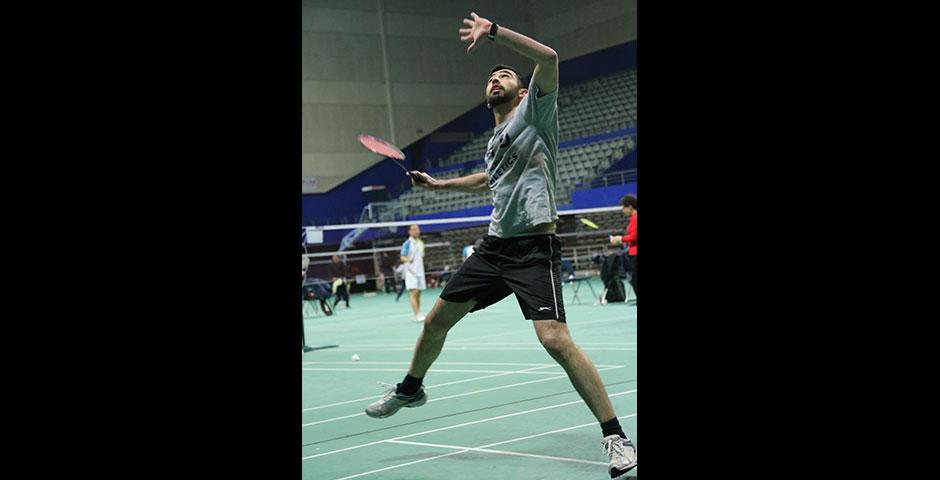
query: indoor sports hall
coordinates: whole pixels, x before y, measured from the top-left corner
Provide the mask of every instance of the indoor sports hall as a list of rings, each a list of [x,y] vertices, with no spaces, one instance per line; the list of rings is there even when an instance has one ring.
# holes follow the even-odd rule
[[[593,364],[620,425],[637,453],[641,438],[638,421],[636,249],[637,147],[637,2],[540,0],[507,1],[355,0],[302,0],[302,216],[301,221],[302,389],[301,460],[304,480],[386,479],[523,478],[571,480],[612,478],[599,424],[567,368],[548,351],[535,327],[529,311],[563,314],[570,338]],[[550,302],[528,299],[507,279],[513,293],[463,317],[450,330],[420,386],[427,398],[377,419],[364,411],[402,381],[433,318],[433,305],[444,292],[459,292],[473,262],[494,266],[494,275],[507,275],[517,266],[489,262],[510,250],[493,225],[504,201],[526,221],[542,183],[508,199],[495,192],[512,177],[496,168],[511,128],[530,102],[544,97],[558,108],[536,104],[553,115],[539,130],[553,158],[536,167],[549,186],[553,217],[545,237],[551,239],[543,268]],[[557,57],[557,77],[549,77],[537,48],[548,45]],[[488,178],[477,190],[446,188],[485,172]],[[639,478],[635,460],[619,478]],[[500,84],[506,86],[507,103],[499,103]],[[539,42],[530,48],[516,32]],[[537,163],[523,154],[525,169]]]

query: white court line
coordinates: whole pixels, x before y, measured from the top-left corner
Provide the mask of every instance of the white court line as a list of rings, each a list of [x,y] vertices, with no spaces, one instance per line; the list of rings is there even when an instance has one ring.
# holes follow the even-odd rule
[[[470,337],[450,340],[456,344],[458,342],[465,342],[468,340],[483,340],[489,338],[507,337],[513,335],[526,334],[526,333],[531,335],[535,333],[535,327],[531,328],[528,328],[524,330],[515,330],[508,332],[493,333],[488,335],[481,335],[474,337]],[[591,322],[579,322],[574,326],[583,325],[590,325],[603,322],[605,320],[596,320]],[[611,321],[618,321],[620,317],[612,317]],[[448,345],[452,344],[449,341]]]
[[[548,367],[560,367],[560,364],[554,363],[550,364],[544,363],[509,363],[487,362],[434,362],[434,365],[472,365],[495,366],[515,366]],[[396,362],[368,361],[310,361],[308,362],[303,362],[303,365],[411,365],[408,361]],[[621,365],[611,365],[595,364],[595,367],[618,367]]]
[[[576,426],[556,430],[500,442],[475,448],[457,447],[462,449],[454,452],[424,459],[418,461],[395,465],[388,467],[341,478],[335,480],[346,480],[380,472],[412,465],[418,463],[434,460],[471,451],[478,451],[491,453],[508,454],[523,456],[529,456],[545,458],[556,460],[575,461],[581,463],[586,463],[604,465],[608,464],[601,462],[595,462],[557,457],[542,456],[529,454],[522,454],[515,452],[488,450],[489,447],[536,437],[560,432],[597,424],[596,422],[592,422]],[[427,444],[423,444],[416,442],[405,442],[393,439],[386,441],[386,443],[411,444],[429,446],[436,446],[446,448],[455,448],[450,446]],[[617,419],[623,419],[636,416],[638,414],[630,414],[632,415],[621,416]]]
[[[457,384],[464,383],[514,374],[520,372],[549,368],[557,365],[558,364],[552,365],[549,364],[517,371],[507,372],[498,374],[475,377],[438,384],[430,385],[425,385],[425,389],[430,389]],[[303,412],[352,403],[380,398],[384,395],[378,395],[363,398],[340,402],[321,406],[305,408]],[[403,362],[401,363],[408,364],[407,362]]]
[[[463,342],[469,340],[481,340],[487,338],[494,338],[503,337],[511,335],[516,335],[522,333],[535,333],[535,327],[522,330],[514,330],[507,332],[493,333],[486,335],[480,335],[475,337],[471,337],[456,339],[458,338],[453,339],[454,342]],[[573,327],[576,328],[582,325],[595,325],[607,322],[619,322],[623,319],[618,315],[612,315],[609,319],[605,318],[594,320],[589,320],[577,321],[574,323],[569,322],[569,328]]]
[[[301,426],[304,428],[315,425],[337,421],[346,419],[350,418],[361,417],[365,415],[364,411],[360,411],[359,413],[342,416],[330,418],[324,420],[316,421],[304,424]]]
[[[386,442],[392,440],[400,440],[426,434],[492,421],[551,409],[576,404],[584,404],[583,400],[579,398],[575,401],[527,410],[483,419],[439,428],[411,434],[349,447],[303,457],[302,460],[306,460],[310,459],[374,445]],[[607,395],[611,398],[618,396],[638,392],[636,389]]]
[[[428,458],[414,461],[403,464],[383,468],[349,476],[339,478],[334,480],[347,480],[388,470],[412,465],[429,461],[462,453],[465,451],[456,451]]]
[[[340,372],[402,372],[402,368],[392,369],[366,368],[302,368],[303,371],[317,371]],[[505,373],[505,371],[499,370],[468,370],[446,369],[435,369],[434,373]],[[516,372],[517,374],[532,375],[555,375],[559,372]]]
[[[540,433],[517,438],[485,445],[478,448],[487,448],[514,442],[557,433],[593,425],[598,425],[598,422],[591,422],[571,427],[568,427],[547,432]],[[616,417],[620,420],[637,416],[637,414],[629,414],[631,415],[620,416]]]
[[[567,378],[567,374],[563,372],[555,377],[539,379],[520,383],[494,387],[486,389],[463,393],[435,399],[429,399],[428,403],[475,394],[499,390],[519,386],[520,386],[554,380],[561,378]],[[611,368],[599,369],[598,372],[606,371],[618,368],[624,368],[621,366],[616,366]]]
[[[447,348],[447,352],[460,351],[544,351],[544,347],[535,347],[495,348],[473,347],[467,348]],[[603,351],[633,351],[638,350],[635,348],[616,348],[602,347],[582,346],[582,350]],[[414,346],[409,347],[385,348],[359,348],[360,351],[414,351]]]
[[[479,390],[433,399],[429,399],[427,403],[433,403],[439,401],[455,398],[508,388],[554,380],[567,377],[566,373],[552,373],[553,377],[500,386],[486,389]],[[350,418],[361,417],[363,412],[331,418],[318,421],[302,424],[302,428],[320,424],[333,422]],[[600,372],[622,367],[611,368],[598,370]]]
[[[491,345],[504,346],[527,346],[538,345],[538,343],[530,341],[531,342],[472,342],[462,343],[458,345],[456,341],[453,345],[462,346],[475,346],[482,345],[487,346]],[[626,346],[630,345],[635,346],[638,342],[578,342],[574,342],[579,345],[610,346]]]
[[[459,342],[465,342],[468,340],[478,340],[496,337],[502,337],[508,335],[520,334],[525,333],[534,334],[534,327],[529,329],[498,333],[460,339],[453,339],[447,344],[451,344]]]
[[[434,365],[480,365],[503,366],[558,366],[558,363],[512,363],[490,362],[434,362]],[[403,361],[396,362],[376,361],[308,361],[303,363],[304,365],[321,364],[366,364],[389,365],[409,365],[411,362]]]
[[[478,340],[496,337],[504,337],[508,335],[511,335],[527,333],[534,333],[534,328],[530,328],[528,329],[518,330],[465,338],[456,338],[449,341],[448,345],[454,345],[458,346],[471,340]],[[613,321],[619,321],[621,317],[615,316],[608,319],[601,319],[572,323],[570,328],[576,328],[582,326],[601,324]],[[398,316],[408,316],[411,314],[394,314]],[[409,345],[409,349],[414,349],[414,344]],[[363,347],[368,346],[365,343]],[[589,343],[585,343],[585,345],[589,345]]]
[[[538,346],[538,341],[518,342],[472,342],[460,343],[456,342],[449,342],[447,346],[471,347],[488,346]],[[416,347],[414,343],[371,343],[367,344],[343,344],[342,347],[351,349],[358,348],[402,348],[407,347],[412,348]],[[638,342],[574,342],[579,345],[604,346],[635,346]]]
[[[328,323],[324,325],[326,326],[336,325],[342,322],[352,321],[369,320],[373,319],[375,317],[358,310],[353,313],[352,309],[347,309],[343,307],[336,310],[351,312],[348,317],[344,318],[345,315],[331,316],[333,320],[338,320],[334,323]],[[383,314],[381,318],[385,319],[389,318],[412,317],[413,319],[414,313],[393,313],[391,314]],[[397,325],[405,325],[409,323],[405,322]],[[414,322],[410,322],[415,325],[418,325],[418,322]],[[360,313],[360,315],[353,315],[355,313]],[[312,325],[310,328],[314,328]]]
[[[417,442],[399,441],[392,440],[387,442],[396,444],[420,446],[461,450],[461,453],[469,451],[507,455],[527,457],[542,459],[556,460],[561,461],[605,466],[609,464],[604,462],[592,461],[571,458],[532,454],[498,450],[494,450],[483,448],[464,447],[448,445],[434,444]]]

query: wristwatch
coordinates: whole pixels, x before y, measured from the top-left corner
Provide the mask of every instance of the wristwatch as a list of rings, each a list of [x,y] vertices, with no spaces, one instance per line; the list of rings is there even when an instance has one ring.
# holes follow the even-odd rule
[[[491,40],[495,40],[496,34],[499,28],[498,24],[494,22],[491,26],[490,30],[487,36],[487,38]]]

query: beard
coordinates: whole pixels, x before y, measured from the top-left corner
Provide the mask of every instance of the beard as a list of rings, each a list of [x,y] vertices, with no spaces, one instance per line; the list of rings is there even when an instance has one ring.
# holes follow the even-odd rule
[[[491,108],[510,102],[515,96],[513,93],[503,90],[500,93],[489,96],[487,101],[487,105]]]

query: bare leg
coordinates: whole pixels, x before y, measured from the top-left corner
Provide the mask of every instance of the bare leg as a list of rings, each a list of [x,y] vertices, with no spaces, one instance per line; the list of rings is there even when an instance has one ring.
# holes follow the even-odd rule
[[[540,341],[548,353],[563,367],[576,390],[588,406],[599,422],[605,422],[616,416],[608,395],[596,368],[592,362],[582,350],[573,342],[566,324],[555,320],[533,320],[536,332]]]
[[[416,317],[419,313],[419,298],[420,290],[416,289],[410,289],[409,292],[409,298],[411,307]]]
[[[449,330],[474,307],[475,302],[460,303],[448,302],[439,298],[424,320],[424,326],[417,342],[412,362],[408,372],[412,377],[423,378],[432,364],[437,358],[440,353]]]

